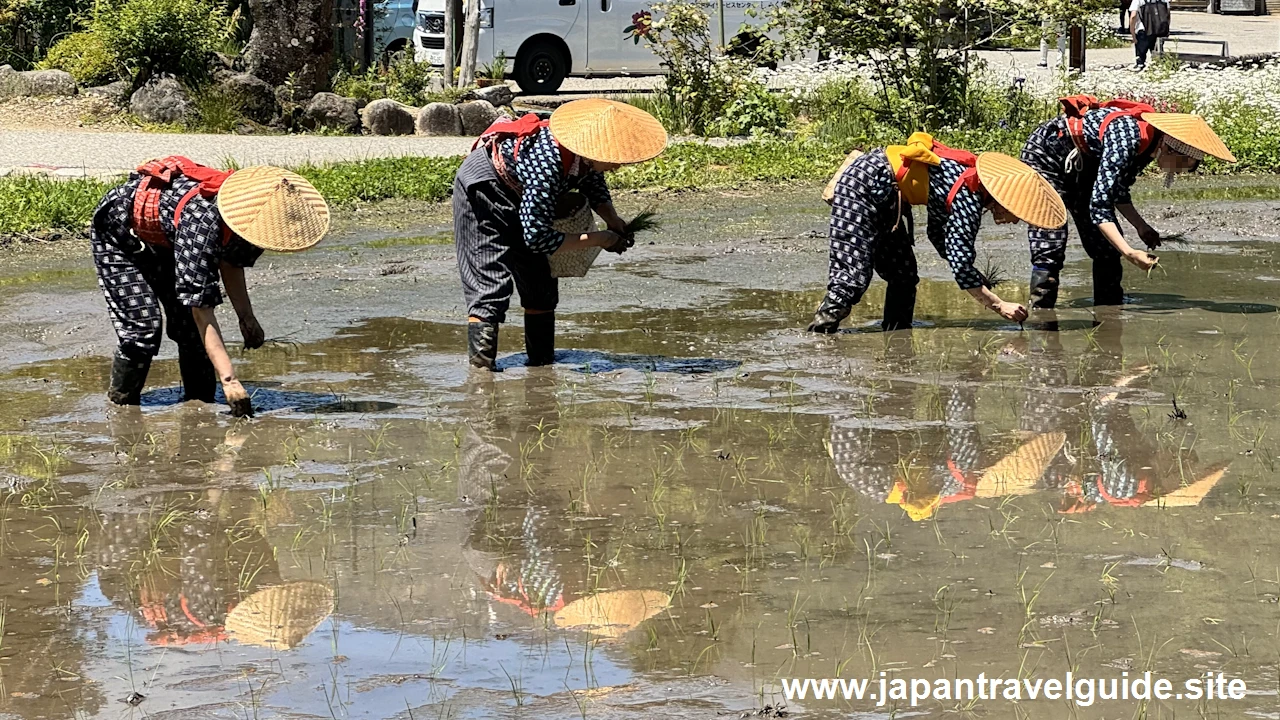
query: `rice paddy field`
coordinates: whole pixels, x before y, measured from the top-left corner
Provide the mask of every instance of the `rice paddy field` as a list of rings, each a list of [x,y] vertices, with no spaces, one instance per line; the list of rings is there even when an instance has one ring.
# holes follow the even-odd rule
[[[604,254],[586,278],[562,281],[556,366],[524,368],[518,309],[502,332],[499,374],[476,374],[465,367],[465,330],[446,207],[413,204],[348,216],[330,241],[308,255],[265,257],[247,274],[269,344],[235,358],[258,416],[234,421],[223,406],[179,405],[176,350],[166,343],[139,410],[111,408],[104,397],[114,340],[85,246],[68,244],[10,248],[0,263],[0,718],[1037,718],[1276,718],[1280,681],[1280,337],[1277,187],[1237,178],[1135,192],[1138,206],[1161,231],[1184,233],[1150,276],[1129,272],[1125,307],[1092,308],[1088,264],[1073,238],[1060,309],[1010,325],[961,294],[926,240],[916,241],[923,274],[914,330],[883,334],[877,324],[883,288],[878,282],[837,336],[804,334],[826,279],[825,215],[816,187],[619,197],[624,216],[656,205],[663,227],[620,258]],[[785,679],[1024,679],[1137,677],[1148,671],[1175,684],[1210,673],[1245,682],[1241,697],[1075,701],[992,698],[876,701],[785,697]],[[997,292],[1025,300],[1028,250],[1019,228],[985,227],[979,255],[1010,278]]]

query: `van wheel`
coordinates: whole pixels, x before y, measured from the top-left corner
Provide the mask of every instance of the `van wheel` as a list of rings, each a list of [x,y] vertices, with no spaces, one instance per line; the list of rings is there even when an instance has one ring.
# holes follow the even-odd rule
[[[527,94],[553,94],[560,88],[568,73],[568,61],[561,49],[546,41],[540,41],[523,48],[517,57],[514,69],[515,78],[522,91]]]

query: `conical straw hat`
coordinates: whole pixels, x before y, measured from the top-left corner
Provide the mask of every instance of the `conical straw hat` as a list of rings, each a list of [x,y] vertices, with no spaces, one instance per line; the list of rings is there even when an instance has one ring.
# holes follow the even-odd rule
[[[987,152],[978,156],[976,168],[980,182],[997,202],[1027,224],[1038,227],[1051,229],[1060,227],[1067,222],[1067,211],[1061,198],[1051,185],[1036,170],[1019,160],[1001,153]]]
[[[1174,507],[1189,507],[1199,505],[1225,474],[1228,468],[1224,466],[1213,471],[1200,480],[1166,494],[1143,503],[1143,506]]]
[[[279,650],[290,649],[298,645],[328,617],[333,607],[334,595],[326,585],[316,582],[300,581],[259,590],[247,598],[228,613],[224,627],[237,642]]]
[[[975,493],[975,497],[986,498],[1027,494],[1033,491],[1036,482],[1043,476],[1049,464],[1065,444],[1066,433],[1055,432],[1037,435],[997,462],[986,470],[979,481]]]
[[[565,606],[555,613],[554,620],[557,627],[583,629],[594,634],[616,639],[669,607],[671,598],[668,594],[654,590],[623,590],[606,592],[579,599]]]
[[[581,157],[600,162],[624,164],[638,163],[657,157],[665,149],[668,138],[666,131],[658,120],[645,111],[625,103],[596,98],[578,100],[567,103],[553,112],[550,121],[550,133],[562,145]]]
[[[223,184],[218,194],[218,205],[223,220],[229,229],[257,247],[278,252],[296,252],[312,247],[322,239],[329,229],[330,213],[326,202],[314,186],[300,175],[276,167],[256,166],[234,172]]]
[[[1221,139],[1201,116],[1183,113],[1142,113],[1142,119],[1157,129],[1175,139],[1207,154],[1232,163],[1236,162],[1236,158]]]

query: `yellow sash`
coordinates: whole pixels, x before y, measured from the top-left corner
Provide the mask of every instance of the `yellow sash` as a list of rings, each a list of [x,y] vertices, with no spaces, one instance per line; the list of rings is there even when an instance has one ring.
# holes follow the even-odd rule
[[[904,145],[893,145],[885,148],[885,152],[890,161],[904,201],[913,206],[927,205],[928,200],[929,181],[928,170],[929,166],[939,166],[942,159],[932,152],[933,138],[928,133],[917,132],[912,134]],[[905,174],[903,170],[904,164],[906,168]]]

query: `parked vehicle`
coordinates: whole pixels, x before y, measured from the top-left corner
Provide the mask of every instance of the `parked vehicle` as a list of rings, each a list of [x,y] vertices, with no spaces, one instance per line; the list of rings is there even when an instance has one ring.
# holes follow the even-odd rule
[[[481,25],[477,65],[489,64],[500,53],[509,59],[511,73],[522,90],[529,94],[554,93],[568,76],[635,76],[665,73],[647,42],[635,32],[648,19],[652,0],[553,0],[506,0],[481,0]],[[759,33],[750,29],[763,24],[776,0],[724,0],[725,43],[746,53],[759,43]],[[420,0],[413,40],[417,60],[444,66],[444,0]],[[712,38],[720,36],[719,7],[713,2],[710,9]]]
[[[387,56],[393,53],[410,49],[414,43],[414,30],[417,23],[416,16],[417,0],[376,0],[374,4],[374,59]],[[337,34],[336,43],[345,57],[359,60],[362,50],[357,45],[356,22],[360,5],[359,0],[343,0],[335,6]]]

